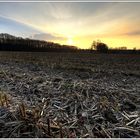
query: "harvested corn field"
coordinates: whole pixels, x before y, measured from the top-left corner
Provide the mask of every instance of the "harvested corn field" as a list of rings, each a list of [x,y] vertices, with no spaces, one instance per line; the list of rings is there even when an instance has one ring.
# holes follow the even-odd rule
[[[81,53],[48,53],[4,52],[0,52],[0,126],[0,137],[51,137],[56,138],[60,137],[69,138],[99,138],[97,137],[114,138],[125,137],[129,138],[140,137],[140,55],[133,54],[129,55],[117,54],[103,54]]]

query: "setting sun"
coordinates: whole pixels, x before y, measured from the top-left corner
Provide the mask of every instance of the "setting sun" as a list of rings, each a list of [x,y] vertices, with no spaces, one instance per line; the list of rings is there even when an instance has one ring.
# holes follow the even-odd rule
[[[69,45],[73,45],[73,39],[72,38],[68,38],[67,43]]]

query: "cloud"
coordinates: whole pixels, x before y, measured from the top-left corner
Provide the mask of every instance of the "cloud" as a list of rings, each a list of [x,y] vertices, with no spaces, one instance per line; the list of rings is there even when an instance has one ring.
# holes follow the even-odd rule
[[[34,39],[45,40],[49,41],[60,40],[66,40],[66,38],[55,35],[54,35],[47,33],[38,33],[40,34],[35,34],[32,36],[30,37]]]
[[[24,37],[29,36],[29,34],[37,33],[40,32],[40,31],[28,25],[17,21],[13,19],[7,18],[3,16],[0,16],[0,32],[3,33],[8,33],[16,35],[19,35]]]
[[[15,35],[24,37],[28,37],[29,36],[30,38],[42,40],[47,40],[51,41],[56,40],[65,40],[66,38],[58,36],[59,35],[54,35],[50,33],[44,33],[40,31],[39,30],[34,28],[29,25],[19,22],[13,19],[4,17],[5,16],[0,16],[0,33],[9,33]]]
[[[136,30],[138,31],[133,31],[125,33],[125,35],[131,35],[129,36],[133,35],[132,36],[140,35],[140,30]]]

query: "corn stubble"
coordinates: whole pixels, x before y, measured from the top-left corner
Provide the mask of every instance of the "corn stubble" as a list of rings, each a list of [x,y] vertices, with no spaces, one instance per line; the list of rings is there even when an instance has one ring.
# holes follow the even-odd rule
[[[83,54],[63,54],[45,53],[44,55],[37,53],[32,54],[28,53],[22,53],[20,54],[15,52],[8,55],[4,54],[0,54],[0,77],[1,81],[0,92],[0,137],[31,137],[36,138],[40,137],[51,138],[99,138],[97,137],[114,138],[127,137],[131,138],[136,137],[136,138],[140,137],[140,99],[139,95],[140,91],[140,61],[139,56],[125,56],[105,55],[97,54],[99,55]]]

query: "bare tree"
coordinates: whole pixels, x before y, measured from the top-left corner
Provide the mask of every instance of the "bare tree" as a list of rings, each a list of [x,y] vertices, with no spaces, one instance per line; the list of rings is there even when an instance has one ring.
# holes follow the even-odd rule
[[[103,43],[99,40],[95,41],[94,40],[91,46],[91,50],[93,50],[93,47],[96,51],[100,52],[105,53],[108,51],[108,47],[107,44]]]

